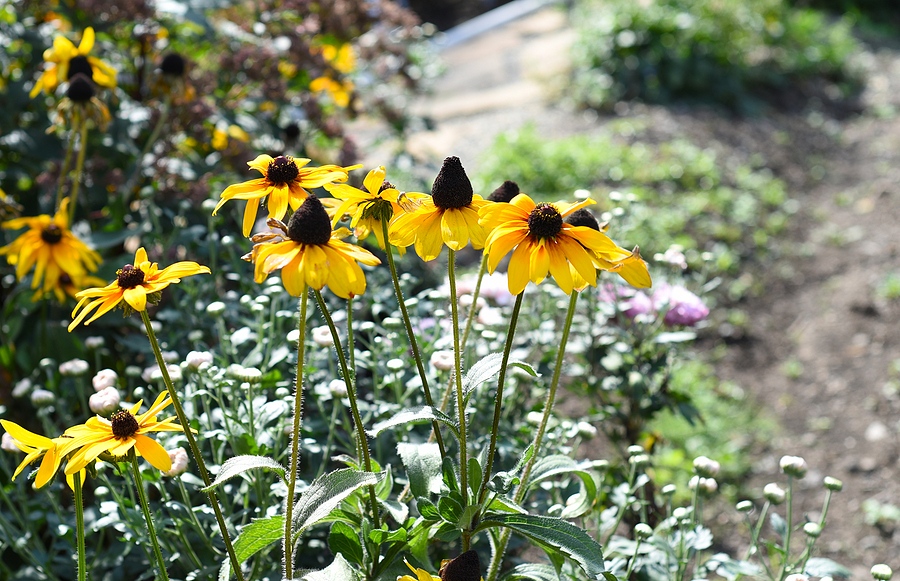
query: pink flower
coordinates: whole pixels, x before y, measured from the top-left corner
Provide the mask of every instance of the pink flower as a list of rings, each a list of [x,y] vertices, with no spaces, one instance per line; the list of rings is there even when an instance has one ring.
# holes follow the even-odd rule
[[[662,282],[656,289],[652,298],[654,307],[661,312],[665,311],[664,324],[671,326],[680,325],[693,326],[707,317],[709,313],[709,309],[699,297],[683,287],[670,285]]]
[[[636,291],[632,296],[621,302],[619,306],[625,316],[632,319],[640,315],[645,315],[653,312],[654,308],[653,302],[648,295],[640,291]]]

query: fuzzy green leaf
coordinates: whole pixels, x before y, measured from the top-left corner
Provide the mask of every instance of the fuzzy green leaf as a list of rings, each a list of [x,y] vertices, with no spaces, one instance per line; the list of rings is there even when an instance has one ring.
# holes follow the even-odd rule
[[[367,433],[370,437],[375,438],[384,431],[390,428],[400,425],[410,423],[420,423],[429,422],[435,420],[439,421],[450,427],[457,436],[459,432],[459,426],[458,422],[443,412],[430,406],[417,406],[401,411],[389,419],[376,423]]]
[[[361,487],[376,484],[384,477],[384,473],[361,472],[350,468],[346,468],[333,471],[314,480],[304,492],[294,507],[294,517],[292,525],[293,534],[301,533],[308,528],[325,519],[345,499]]]
[[[252,556],[272,543],[282,539],[284,535],[284,516],[275,516],[269,518],[253,520],[250,524],[243,527],[239,536],[235,539],[233,545],[238,562],[243,563]],[[219,581],[228,581],[231,575],[230,559],[225,559],[220,569],[218,577]]]
[[[231,458],[225,461],[218,473],[214,482],[201,490],[206,491],[214,489],[233,477],[253,469],[273,470],[284,482],[286,470],[281,464],[271,458],[263,456],[247,455],[242,455]]]
[[[398,453],[406,469],[411,491],[416,497],[426,497],[432,493],[439,493],[441,489],[442,478],[441,474],[442,462],[439,446],[435,443],[423,443],[419,444],[399,443],[397,447]]]
[[[342,522],[335,522],[332,526],[328,539],[328,544],[331,551],[334,555],[341,554],[350,562],[362,565],[364,558],[363,551],[358,532],[348,525]]]

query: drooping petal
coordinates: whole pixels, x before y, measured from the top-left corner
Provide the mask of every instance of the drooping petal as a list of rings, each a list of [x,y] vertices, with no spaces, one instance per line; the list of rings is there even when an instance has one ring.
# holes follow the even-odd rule
[[[139,434],[134,436],[134,444],[139,453],[152,465],[163,472],[168,472],[171,468],[171,460],[165,449],[157,442],[153,439],[145,435]]]

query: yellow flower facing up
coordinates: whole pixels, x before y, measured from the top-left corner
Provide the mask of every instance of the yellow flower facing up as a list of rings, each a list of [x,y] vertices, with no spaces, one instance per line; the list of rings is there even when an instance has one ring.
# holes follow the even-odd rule
[[[329,183],[347,181],[349,170],[358,169],[360,165],[343,168],[335,165],[327,165],[319,167],[304,167],[312,160],[304,158],[296,159],[290,156],[280,156],[276,158],[263,154],[247,164],[261,173],[264,177],[229,186],[221,195],[221,199],[214,210],[213,215],[229,200],[236,199],[247,200],[243,221],[243,236],[249,236],[255,221],[260,201],[268,196],[269,219],[280,219],[284,217],[289,205],[292,210],[297,210],[308,194],[305,188],[317,188]]]
[[[146,434],[162,431],[183,431],[181,424],[176,422],[174,415],[157,422],[157,416],[172,402],[165,391],[156,398],[152,406],[142,414],[137,414],[143,400],[138,402],[128,410],[121,410],[113,414],[108,420],[100,416],[91,417],[86,423],[66,429],[65,435],[69,438],[59,446],[59,454],[70,455],[65,471],[67,475],[83,469],[102,454],[106,453],[114,457],[126,456],[132,448],[152,465],[164,473],[171,469],[171,460],[167,451],[157,442]]]
[[[13,437],[15,445],[27,455],[15,471],[12,477],[13,482],[25,467],[41,458],[41,463],[35,478],[34,487],[40,488],[47,484],[54,477],[64,456],[58,453],[58,447],[68,442],[68,438],[64,437],[52,439],[34,433],[9,420],[0,420],[3,428]],[[67,475],[67,482],[70,488],[74,489],[74,470],[72,475]],[[81,474],[82,486],[84,481],[84,472],[82,469]]]
[[[9,264],[16,265],[16,278],[20,280],[35,267],[31,288],[36,289],[40,286],[40,295],[53,291],[59,283],[60,277],[67,275],[74,280],[96,270],[101,259],[99,254],[89,248],[69,231],[68,208],[68,197],[60,205],[58,212],[53,216],[46,215],[18,218],[0,224],[5,229],[29,228],[10,244],[0,248],[0,256],[5,255]]]
[[[179,262],[160,270],[157,263],[150,263],[143,247],[137,250],[133,264],[128,264],[118,271],[116,280],[102,288],[90,288],[79,292],[75,295],[79,301],[72,313],[73,320],[67,328],[70,332],[96,308],[96,312],[84,323],[86,325],[114,308],[124,300],[128,306],[136,311],[145,311],[148,300],[152,304],[157,304],[159,299],[158,293],[170,284],[179,282],[183,277],[202,273],[209,274],[210,269],[195,262],[185,261]]]
[[[374,265],[380,264],[380,260],[365,249],[345,242],[340,239],[348,230],[333,231],[330,218],[320,200],[311,193],[294,213],[287,225],[276,219],[268,220],[270,227],[280,230],[281,234],[273,232],[257,234],[252,239],[255,244],[251,253],[242,258],[254,262],[256,283],[262,282],[272,271],[280,269],[283,284],[290,295],[299,296],[309,287],[319,290],[326,285],[339,297],[348,298],[363,294],[366,288],[365,276],[359,264]]]
[[[89,27],[84,32],[81,42],[77,48],[71,41],[62,36],[57,36],[54,40],[53,46],[44,52],[43,57],[49,65],[43,72],[30,93],[32,98],[43,90],[49,94],[62,82],[69,80],[79,73],[83,74],[100,86],[111,88],[116,87],[116,71],[98,58],[88,56],[95,42],[95,36],[93,28]]]
[[[382,222],[389,222],[394,215],[398,215],[404,212],[398,202],[400,194],[393,184],[385,181],[385,167],[381,166],[367,173],[363,184],[366,191],[344,184],[326,184],[325,189],[341,202],[328,210],[332,218],[332,228],[346,214],[351,215],[351,227],[359,241],[367,238],[371,233],[375,234],[380,248],[385,249],[386,245],[383,234]],[[404,194],[408,199],[413,200],[425,197],[425,194]]]
[[[406,211],[392,219],[389,236],[391,244],[404,248],[414,244],[417,254],[425,261],[436,259],[444,245],[456,251],[462,249],[471,241],[473,247],[480,250],[485,244],[485,230],[479,223],[479,209],[490,203],[475,193],[458,157],[448,157],[444,161],[441,169],[433,185],[431,198],[420,194],[405,194],[399,201]]]
[[[590,198],[577,204],[536,204],[527,194],[519,194],[508,203],[493,203],[480,210],[480,222],[490,233],[486,240],[485,251],[488,256],[487,270],[493,272],[502,258],[514,249],[508,268],[508,287],[511,294],[516,295],[522,293],[530,280],[538,285],[550,274],[563,291],[569,295],[576,286],[573,271],[589,284],[596,287],[596,269],[622,271],[632,254],[620,248],[603,233],[588,226],[574,226],[563,221],[567,216],[588,205],[595,204]],[[645,285],[639,276],[628,282],[649,287],[649,274]],[[646,266],[640,261],[641,268],[646,272]],[[599,266],[600,259],[608,268]]]

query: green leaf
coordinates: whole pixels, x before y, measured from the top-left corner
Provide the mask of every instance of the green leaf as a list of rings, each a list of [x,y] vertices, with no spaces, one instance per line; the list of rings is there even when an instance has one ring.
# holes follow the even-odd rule
[[[334,555],[341,554],[350,562],[362,565],[364,560],[363,550],[358,532],[348,525],[342,522],[335,522],[332,526],[328,539],[328,545]]]
[[[804,568],[804,573],[809,576],[822,577],[830,576],[833,577],[837,576],[845,578],[849,578],[852,572],[847,568],[840,564],[830,559],[819,557],[813,557],[808,560]]]
[[[552,552],[558,551],[567,555],[580,566],[590,579],[597,579],[606,572],[601,546],[582,529],[560,519],[526,514],[491,514],[476,528],[475,532],[494,526],[504,526],[527,537],[546,549],[552,561]]]
[[[436,521],[441,520],[440,513],[435,505],[429,500],[423,497],[417,497],[417,508],[421,516],[427,520],[432,520]]]
[[[482,384],[491,379],[495,376],[499,375],[502,365],[502,354],[498,353],[492,353],[472,365],[466,374],[463,380],[463,387],[466,399],[476,389]],[[538,377],[539,375],[529,364],[516,360],[508,360],[507,368],[513,366],[523,369],[533,377]]]
[[[328,473],[314,480],[304,492],[294,507],[294,517],[292,525],[293,534],[299,534],[327,517],[346,498],[363,486],[376,484],[384,477],[384,473],[373,473],[357,471],[351,468],[344,468]]]
[[[243,563],[252,556],[272,543],[283,538],[284,528],[284,516],[275,516],[264,519],[256,519],[247,525],[243,527],[239,536],[235,539],[233,545],[238,562]],[[225,559],[220,569],[218,577],[219,581],[228,581],[231,575],[230,559]]]
[[[399,523],[404,522],[408,516],[409,512],[409,507],[404,503],[399,502],[395,500],[388,500],[378,499],[378,503],[386,510],[393,520]]]
[[[358,573],[339,553],[330,565],[321,571],[311,571],[301,575],[300,581],[359,581],[360,577]]]
[[[461,536],[461,532],[456,524],[444,522],[435,532],[433,538],[446,542],[453,542]]]
[[[423,443],[419,444],[399,443],[397,447],[398,453],[406,469],[411,492],[417,497],[425,497],[432,493],[440,493],[442,481],[441,474],[442,460],[439,447],[436,443]]]
[[[382,544],[386,542],[399,542],[406,543],[408,535],[406,530],[401,528],[395,531],[390,531],[379,529],[372,530],[369,534],[369,539],[377,544]]]
[[[507,571],[500,577],[500,581],[516,581],[520,580],[543,581],[559,581],[559,578],[554,567],[548,565],[527,563],[518,565]]]
[[[457,480],[455,467],[452,459],[448,456],[442,459],[441,469],[443,476],[443,481],[451,492],[455,491],[459,493],[459,485]]]
[[[271,458],[263,456],[242,455],[228,459],[221,467],[214,482],[201,490],[207,491],[215,488],[231,478],[250,470],[257,469],[271,470],[277,473],[284,482],[286,470],[281,464]]]
[[[563,512],[559,516],[563,518],[574,518],[580,516],[589,510],[592,506],[597,493],[597,485],[594,479],[594,470],[593,463],[589,461],[580,463],[574,461],[571,457],[563,455],[552,455],[540,459],[534,465],[528,484],[528,489],[542,481],[563,474],[574,474],[581,479],[580,491],[566,506]]]
[[[402,411],[388,419],[377,423],[367,432],[370,437],[374,438],[387,429],[400,425],[410,423],[420,423],[429,422],[436,420],[441,422],[450,427],[454,433],[458,438],[459,430],[459,424],[452,418],[443,412],[430,406],[417,406]]]
[[[467,462],[468,470],[468,483],[471,490],[477,496],[480,490],[482,478],[482,468],[477,458],[475,457],[470,457]]]
[[[770,524],[772,528],[779,536],[783,543],[787,530],[787,524],[783,517],[778,514],[773,512],[770,516]]]
[[[463,511],[462,505],[452,498],[446,497],[440,497],[438,504],[438,508],[441,516],[445,521],[456,524],[458,523]]]

